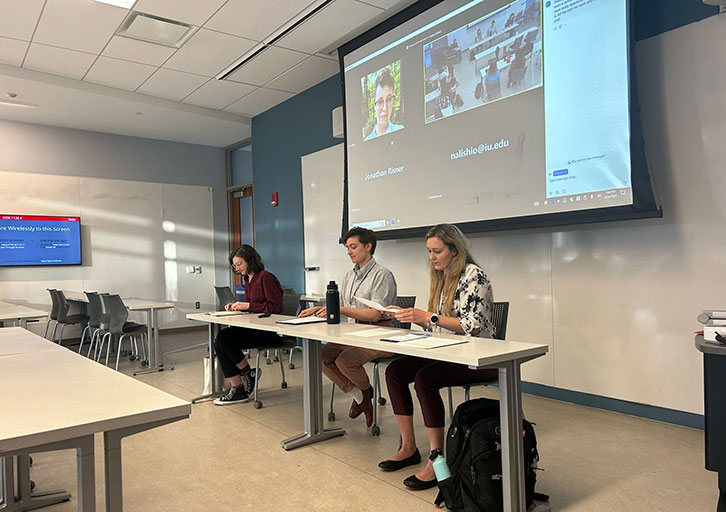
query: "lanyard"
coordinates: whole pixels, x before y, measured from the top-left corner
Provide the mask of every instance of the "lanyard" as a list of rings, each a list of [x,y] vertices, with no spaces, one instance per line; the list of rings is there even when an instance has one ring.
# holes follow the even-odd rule
[[[378,263],[374,263],[365,274],[361,279],[357,287],[353,288],[355,284],[355,278],[351,284],[351,291],[349,297],[349,302],[352,306],[354,298],[357,291],[358,291],[365,280],[370,273],[377,264]]]

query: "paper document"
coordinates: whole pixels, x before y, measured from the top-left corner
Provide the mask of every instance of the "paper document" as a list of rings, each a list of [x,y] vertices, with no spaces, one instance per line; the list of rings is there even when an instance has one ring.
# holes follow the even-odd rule
[[[205,313],[210,316],[215,317],[233,316],[235,315],[246,314],[249,312],[245,311],[213,311],[215,312],[211,312]]]
[[[374,328],[361,331],[348,333],[353,336],[366,337],[376,337],[380,338],[382,337],[395,335],[399,331],[398,329],[378,328]]]
[[[387,341],[392,342],[403,343],[415,340],[422,338],[426,338],[431,336],[431,334],[423,332],[418,333],[409,333],[401,335],[397,335],[381,338],[381,341]]]
[[[460,344],[467,343],[467,339],[456,340],[440,338],[429,336],[430,337],[421,338],[405,342],[400,344],[407,346],[425,349],[431,349]]]
[[[294,318],[286,320],[278,321],[275,323],[291,325],[295,325],[312,323],[327,322],[326,318],[317,317],[313,315],[313,316]]]
[[[356,296],[354,298],[359,302],[365,305],[378,311],[395,313],[400,310],[390,308],[386,308],[380,304],[374,301],[373,301]]]

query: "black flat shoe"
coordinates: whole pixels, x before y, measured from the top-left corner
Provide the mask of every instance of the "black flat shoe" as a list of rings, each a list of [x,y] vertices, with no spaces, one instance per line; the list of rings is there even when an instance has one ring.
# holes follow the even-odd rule
[[[414,475],[411,475],[402,482],[408,488],[415,491],[424,490],[432,488],[437,486],[437,480],[435,479],[428,481],[423,481],[419,479]]]
[[[392,471],[396,471],[409,466],[421,463],[421,457],[420,453],[417,448],[416,451],[410,456],[402,460],[385,460],[379,463],[378,466],[381,470],[389,472]]]

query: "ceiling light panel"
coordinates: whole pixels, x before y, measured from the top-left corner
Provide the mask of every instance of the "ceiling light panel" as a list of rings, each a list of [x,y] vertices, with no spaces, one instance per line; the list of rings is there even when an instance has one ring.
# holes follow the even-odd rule
[[[94,0],[94,1],[122,8],[129,9],[133,6],[136,0]]]
[[[194,26],[184,23],[136,11],[132,11],[116,33],[121,36],[170,47],[177,48],[181,47],[184,42],[192,36],[196,29]]]

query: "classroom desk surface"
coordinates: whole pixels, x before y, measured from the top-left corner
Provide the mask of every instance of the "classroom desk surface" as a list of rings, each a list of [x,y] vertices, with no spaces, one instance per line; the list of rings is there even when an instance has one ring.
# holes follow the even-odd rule
[[[291,325],[280,324],[276,321],[293,318],[285,315],[275,315],[260,319],[257,314],[215,317],[207,314],[188,314],[188,319],[204,322],[209,325],[209,345],[210,357],[214,355],[214,325],[234,326],[275,332],[279,334],[301,338],[303,347],[304,385],[303,393],[304,411],[304,432],[280,442],[284,449],[291,449],[343,435],[345,430],[338,428],[324,428],[320,341],[365,348],[372,348],[407,355],[462,364],[473,368],[494,367],[499,369],[499,380],[504,501],[504,511],[524,511],[526,507],[524,492],[523,448],[521,433],[522,424],[520,367],[522,363],[546,354],[549,346],[541,344],[436,334],[440,338],[466,339],[468,343],[427,350],[383,341],[376,338],[355,336],[351,333],[378,328],[372,325],[347,323],[331,325],[324,322],[311,324]],[[214,365],[210,365],[209,378],[209,388],[215,393]]]
[[[46,318],[48,315],[47,311],[37,309],[0,301],[0,322],[11,322],[15,325],[18,323],[24,327],[27,321],[33,319],[39,319]]]
[[[129,435],[187,418],[191,412],[190,403],[106,367],[20,328],[8,328],[0,331],[0,350],[8,352],[21,344],[26,347],[26,352],[0,355],[0,388],[3,392],[0,432],[0,457],[73,447],[62,443],[69,442],[87,443],[85,457],[90,459],[79,470],[79,508],[83,504],[82,510],[95,510],[95,499],[93,491],[93,433],[104,433],[106,477],[107,511],[122,511],[121,462],[121,439]],[[48,378],[52,380],[53,386],[47,386]]]

